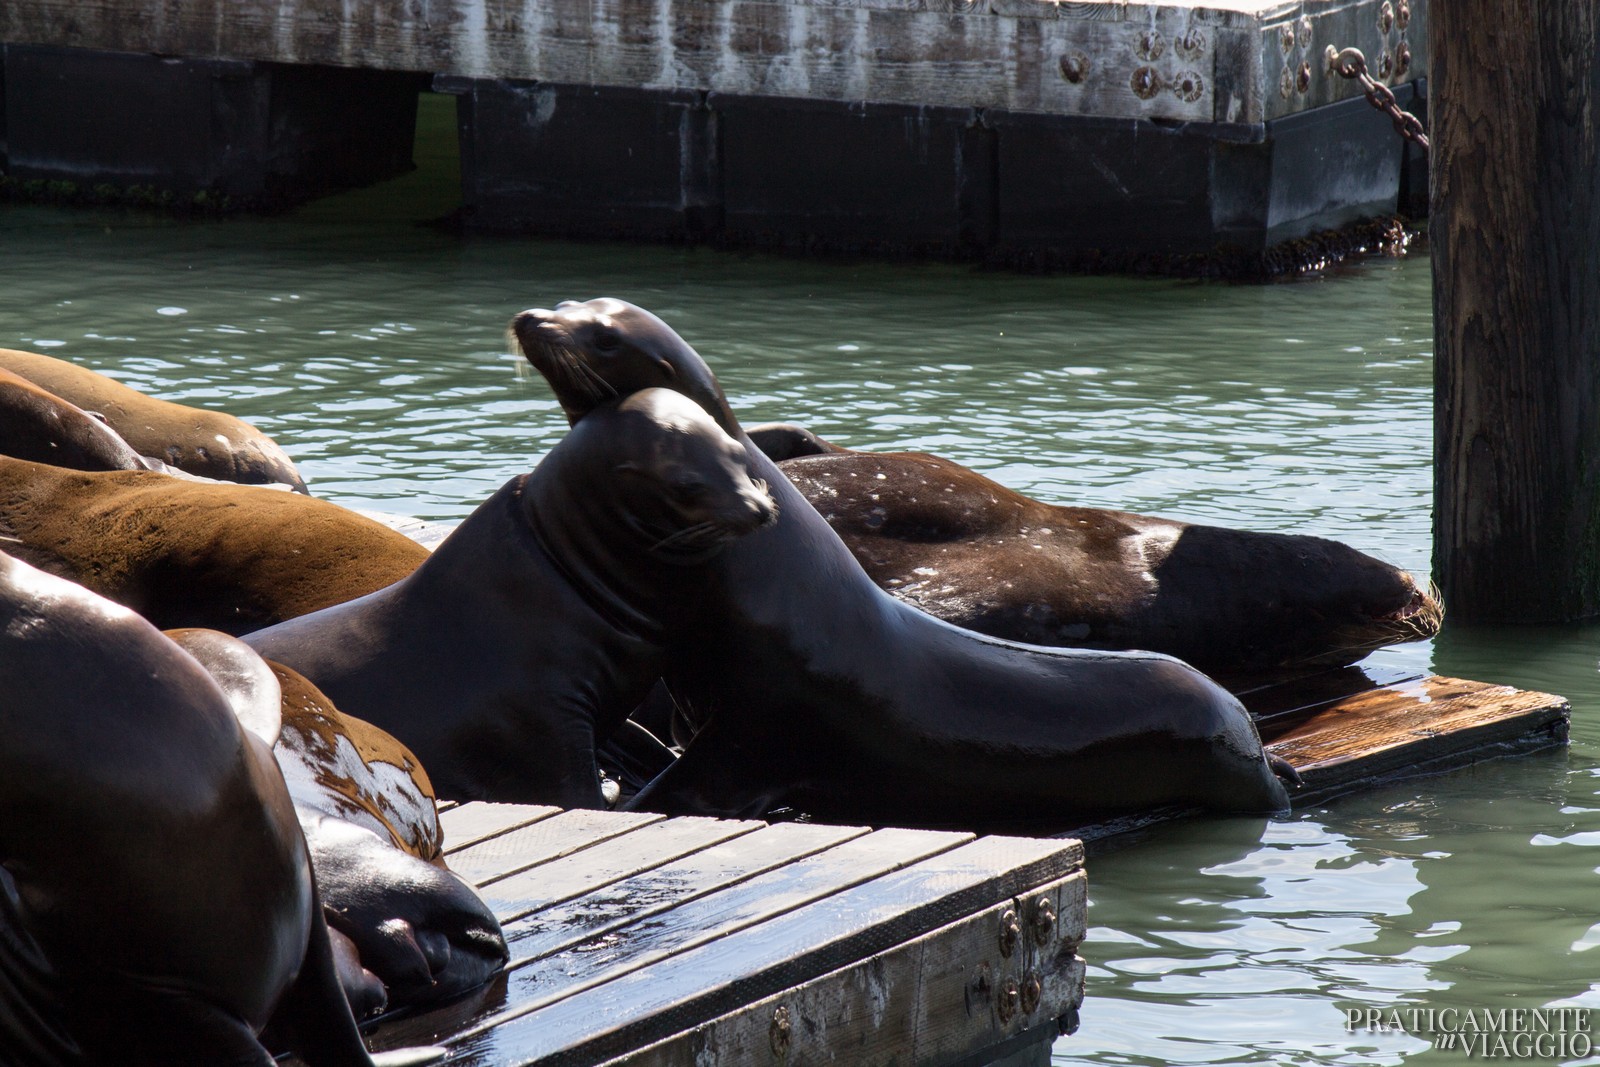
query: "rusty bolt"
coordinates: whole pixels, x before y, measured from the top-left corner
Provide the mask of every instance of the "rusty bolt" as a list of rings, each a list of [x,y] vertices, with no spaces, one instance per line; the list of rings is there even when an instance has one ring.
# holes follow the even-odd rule
[[[1042,994],[1042,983],[1036,973],[1029,971],[1025,976],[1020,987],[1020,1005],[1023,1013],[1030,1015],[1038,1008]]]
[[[1014,953],[1021,929],[1019,919],[1015,909],[1007,908],[1000,917],[1000,924],[998,936],[998,947],[1002,956],[1008,958]]]
[[[1280,47],[1284,54],[1288,54],[1295,47],[1295,32],[1293,26],[1289,24],[1285,24],[1280,29]]]
[[[1130,80],[1131,87],[1136,96],[1144,100],[1148,100],[1154,97],[1161,89],[1161,79],[1153,68],[1147,66],[1136,69]]]
[[[1090,61],[1085,53],[1075,50],[1061,55],[1059,62],[1060,71],[1064,79],[1071,84],[1080,84],[1086,77],[1089,69]]]
[[[1304,94],[1308,91],[1311,83],[1311,68],[1308,61],[1302,61],[1297,71],[1295,80],[1296,88],[1299,93]]]
[[[1399,0],[1396,11],[1396,24],[1403,33],[1408,28],[1411,17],[1411,8],[1408,0]]]
[[[1206,45],[1206,37],[1201,30],[1194,28],[1189,28],[1176,40],[1176,49],[1179,56],[1191,61],[1200,57],[1204,53]]]
[[[1002,1024],[1009,1023],[1016,1015],[1019,1009],[1021,996],[1018,984],[1014,977],[1006,977],[1000,985],[997,1007],[999,1018]]]
[[[1393,27],[1395,20],[1395,12],[1393,6],[1388,0],[1384,1],[1379,10],[1378,25],[1382,33],[1387,34]]]
[[[1056,923],[1056,913],[1051,899],[1047,896],[1043,896],[1036,901],[1033,912],[1032,930],[1035,942],[1041,946],[1047,943],[1053,935]]]
[[[1297,22],[1297,40],[1300,48],[1305,49],[1310,48],[1313,26],[1312,19],[1308,16],[1302,16]]]
[[[1379,59],[1378,72],[1380,79],[1388,79],[1394,71],[1394,58],[1392,53],[1387,48],[1382,53]]]
[[[1396,74],[1403,78],[1409,73],[1412,57],[1408,44],[1402,40],[1396,48]]]
[[[780,1058],[786,1058],[791,1044],[792,1036],[792,1026],[788,1009],[784,1006],[780,1006],[775,1009],[769,1031],[770,1046],[774,1055]]]
[[[1147,31],[1140,37],[1137,47],[1137,52],[1140,58],[1150,61],[1158,59],[1163,53],[1165,49],[1165,43],[1163,37],[1157,31]]]
[[[1173,94],[1181,100],[1192,103],[1199,99],[1203,93],[1204,85],[1203,79],[1199,73],[1191,70],[1178,72],[1171,86]]]

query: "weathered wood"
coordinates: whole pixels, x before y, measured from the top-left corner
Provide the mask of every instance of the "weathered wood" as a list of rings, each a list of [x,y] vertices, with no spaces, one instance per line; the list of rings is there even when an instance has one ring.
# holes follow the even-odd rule
[[[777,824],[682,858],[599,889],[581,898],[563,902],[506,925],[505,932],[513,956],[508,972],[498,977],[482,995],[458,1002],[419,1018],[384,1023],[378,1035],[383,1047],[429,1044],[482,1021],[509,1005],[516,1005],[526,989],[537,989],[537,978],[520,974],[529,960],[584,942],[601,943],[606,936],[631,924],[645,922],[674,907],[747,880],[868,833],[868,828],[801,824]],[[590,851],[597,859],[610,850],[603,846]]]
[[[1437,676],[1350,697],[1327,706],[1268,744],[1269,750],[1289,761],[1301,773],[1305,784],[1294,799],[1297,805],[1315,802],[1371,782],[1458,767],[1489,757],[1565,744],[1571,707],[1560,696]]]
[[[953,1062],[991,1050],[1040,1024],[1073,1014],[1082,995],[1084,964],[1075,953],[1084,933],[1076,918],[1086,912],[1085,879],[1081,871],[1025,896],[1023,914],[1047,898],[1055,915],[1072,917],[1039,937],[1030,923],[1011,956],[998,952],[996,933],[1005,911],[1016,909],[1010,900],[878,955],[731,1012],[609,1063],[610,1067],[702,1067],[706,1064],[756,1064],[765,1062],[786,1036],[790,1063],[852,1065]],[[1038,982],[1038,1000],[1029,995],[1025,1012],[1021,990]],[[1018,1003],[1001,1005],[1014,985]]]
[[[1382,0],[1279,1],[1219,0],[1206,4],[1051,3],[1034,0],[736,0],[726,3],[680,0],[467,0],[413,4],[311,0],[189,0],[153,5],[141,0],[10,0],[0,7],[0,40],[84,48],[427,72],[445,75],[805,99],[991,109],[1053,114],[1253,124],[1358,95],[1358,88],[1326,73],[1320,56],[1325,45],[1359,46],[1375,61],[1406,46],[1413,57],[1409,69],[1385,77],[1398,83],[1426,75],[1422,0],[1400,5],[1410,17],[1381,24]]]
[[[942,856],[826,896],[811,904],[662,956],[658,962],[597,983],[557,1001],[448,1041],[454,1063],[593,1063],[655,1041],[807,979],[889,949],[936,925],[943,925],[1073,871],[1081,854],[1075,847],[1054,848],[1059,842],[985,837]]]
[[[471,846],[519,827],[527,825],[559,813],[560,809],[549,806],[517,805],[493,803],[475,803],[466,805],[440,805],[439,817],[447,854],[459,852]]]
[[[569,810],[489,838],[447,855],[450,868],[463,878],[480,886],[549,860],[581,850],[640,826],[662,819],[662,815],[643,813],[618,813],[582,810]]]
[[[758,822],[682,817],[649,824],[606,842],[610,847],[591,848],[541,864],[488,885],[481,893],[500,921],[506,923],[555,904],[583,896],[613,883],[640,875],[714,845],[755,832],[766,824]]]
[[[1435,68],[1432,96],[1433,259],[1435,324],[1435,563],[1444,601],[1456,620],[1561,621],[1600,615],[1600,302],[1592,293],[1600,267],[1600,11],[1592,0],[1452,0],[1435,11],[1431,39]]]

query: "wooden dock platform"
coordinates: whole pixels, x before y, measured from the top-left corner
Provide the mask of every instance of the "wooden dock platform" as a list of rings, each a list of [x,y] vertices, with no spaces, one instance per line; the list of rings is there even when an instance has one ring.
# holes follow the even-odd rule
[[[1045,1063],[1050,1040],[1075,1025],[1085,969],[1075,950],[1085,934],[1083,848],[1077,841],[975,836],[963,833],[735,821],[477,803],[447,809],[442,815],[450,867],[476,884],[504,926],[513,962],[491,984],[463,1001],[411,1018],[384,1020],[375,1032],[375,1049],[436,1042],[451,1048],[451,1065],[923,1064],[956,1067]]]
[[[441,816],[450,866],[477,886],[504,926],[513,962],[492,983],[463,1000],[423,1014],[382,1019],[373,1033],[375,1049],[436,1042],[451,1049],[449,1063],[482,1067],[696,1067],[757,1064],[916,1064],[925,1067],[1044,1067],[1053,1038],[1074,1028],[1083,997],[1086,888],[1083,844],[1075,837],[979,837],[969,833],[708,819],[478,803],[446,807]],[[1566,743],[1569,707],[1561,697],[1390,666],[1366,666],[1233,681],[1273,751],[1287,758],[1306,779],[1295,804],[1313,804],[1373,784]],[[1094,841],[1188,813],[1166,809],[1071,832]]]

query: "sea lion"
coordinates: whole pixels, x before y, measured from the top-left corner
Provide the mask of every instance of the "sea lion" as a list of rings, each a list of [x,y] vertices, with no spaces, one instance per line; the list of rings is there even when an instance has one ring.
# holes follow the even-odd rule
[[[307,842],[326,917],[339,950],[348,942],[352,959],[340,961],[347,994],[358,1017],[389,1007],[409,1006],[444,999],[480,985],[507,960],[507,953],[498,923],[472,887],[447,870],[431,783],[413,752],[378,728],[342,713],[307,679],[285,666],[267,661],[240,640],[211,629],[168,630],[166,635],[205,666],[242,716],[259,688],[270,687],[282,723],[272,747]],[[362,970],[382,984],[375,991]]]
[[[609,397],[654,387],[674,388],[694,400],[730,435],[744,442],[751,476],[766,481],[778,506],[778,522],[733,542],[699,568],[699,589],[688,621],[669,630],[663,678],[697,730],[683,755],[630,803],[636,808],[678,814],[759,815],[787,805],[823,818],[906,825],[977,824],[1048,812],[1066,826],[1103,814],[1175,804],[1231,811],[1282,811],[1289,801],[1247,713],[1233,697],[1185,663],[1159,654],[1043,648],[1006,642],[951,626],[896,600],[871,583],[847,548],[772,463],[745,439],[714,376],[696,352],[656,316],[619,300],[605,299],[522,312],[511,325],[522,351],[545,376],[578,432]]]
[[[134,609],[161,628],[204,627],[238,635],[379,589],[411,573],[429,555],[426,549],[399,533],[327,501],[253,486],[180,480],[145,471],[80,472],[0,456],[0,540],[10,552],[32,564]]]
[[[1106,649],[1143,649],[1171,654],[1209,672],[1253,671],[1282,666],[1346,666],[1382,645],[1425,638],[1439,631],[1440,605],[1405,572],[1336,541],[1308,536],[1228,529],[1105,509],[1046,505],[946,459],[921,453],[871,453],[843,449],[793,424],[771,424],[750,435],[840,536],[875,583],[901,599],[963,628],[1028,643]]]
[[[0,349],[0,367],[25,379],[85,411],[101,414],[109,425],[134,451],[195,475],[245,484],[282,483],[303,494],[308,490],[290,458],[274,440],[255,427],[231,415],[153,398],[89,369],[56,358],[18,350]]]
[[[471,514],[409,578],[369,596],[279,624],[243,638],[261,653],[306,675],[344,710],[385,729],[421,755],[442,797],[604,807],[595,761],[596,744],[619,727],[661,674],[661,649],[669,637],[662,622],[700,596],[699,573],[731,541],[775,520],[770,496],[745,473],[745,448],[722,433],[692,402],[674,392],[651,389],[598,409],[547,454],[532,473],[515,478]]]
[[[314,1067],[363,1067],[371,1063],[341,992],[303,836],[267,740],[244,727],[215,681],[200,664],[133,612],[0,552],[0,690],[0,888],[0,1061],[20,1067],[117,1064],[271,1065],[263,1030]],[[277,695],[256,676],[251,721],[270,734]],[[427,1062],[443,1050],[422,1050],[379,1062]]]
[[[0,455],[80,470],[150,470],[150,465],[107,425],[68,402],[12,372],[0,369]]]

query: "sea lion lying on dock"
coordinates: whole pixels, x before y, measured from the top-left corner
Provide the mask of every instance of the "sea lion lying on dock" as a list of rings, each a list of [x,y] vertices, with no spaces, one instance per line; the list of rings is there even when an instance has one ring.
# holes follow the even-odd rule
[[[201,477],[248,484],[285,483],[301,494],[308,490],[290,458],[274,440],[249,423],[228,414],[156,399],[89,369],[56,358],[18,350],[0,349],[0,368],[29,381],[86,412],[97,413],[137,453]]]
[[[215,681],[198,662],[132,612],[0,552],[0,686],[7,695],[0,718],[0,1061],[20,1067],[272,1064],[261,1034],[314,1067],[364,1067],[371,1064],[339,984],[303,836],[269,744],[244,727]],[[263,686],[254,691],[256,728],[270,730],[278,694]],[[421,1050],[376,1058],[381,1063],[428,1063],[443,1050]]]
[[[896,600],[872,584],[843,543],[778,470],[743,434],[714,376],[699,355],[657,317],[622,301],[605,299],[522,312],[512,323],[521,350],[547,379],[578,434],[591,417],[638,389],[671,388],[691,398],[745,448],[750,474],[767,483],[778,506],[778,522],[735,541],[699,566],[699,589],[687,621],[669,629],[663,677],[697,730],[685,753],[632,802],[634,807],[676,814],[761,815],[786,804],[822,818],[905,825],[976,824],[1048,812],[1068,825],[1103,814],[1175,804],[1229,811],[1281,811],[1289,800],[1246,712],[1234,698],[1186,664],[1162,655],[1040,648],[1006,642],[954,627]]]
[[[182,480],[147,471],[81,472],[0,456],[0,544],[17,557],[137,611],[160,628],[203,627],[237,635],[369,593],[410,574],[428,555],[427,550],[400,533],[330,502],[260,487]]]
[[[480,985],[506,962],[507,952],[496,919],[474,890],[446,867],[432,787],[417,758],[403,744],[372,725],[342,714],[312,683],[289,668],[265,660],[239,640],[211,629],[169,630],[166,635],[206,667],[243,718],[264,688],[280,695],[272,711],[282,716],[272,752],[284,777],[306,840],[347,995],[358,1018],[388,1007],[410,1006],[445,999]]]
[[[942,457],[919,453],[876,453],[845,450],[791,423],[752,428],[751,436],[844,541],[873,581],[899,598],[951,623],[997,637],[1043,645],[1163,651],[1212,672],[1258,670],[1281,666],[1343,666],[1384,645],[1425,638],[1437,633],[1443,610],[1407,573],[1341,543],[1317,537],[1227,529],[1111,510],[1043,504]]]
[[[774,520],[767,491],[746,474],[744,448],[720,432],[692,402],[674,392],[651,389],[599,410],[552,449],[533,472],[512,480],[470,515],[410,577],[368,596],[279,624],[243,638],[263,655],[303,673],[347,712],[387,729],[421,756],[441,796],[603,808],[595,758],[596,744],[617,730],[662,673],[661,657],[671,620],[702,596],[701,569],[732,541]]]

